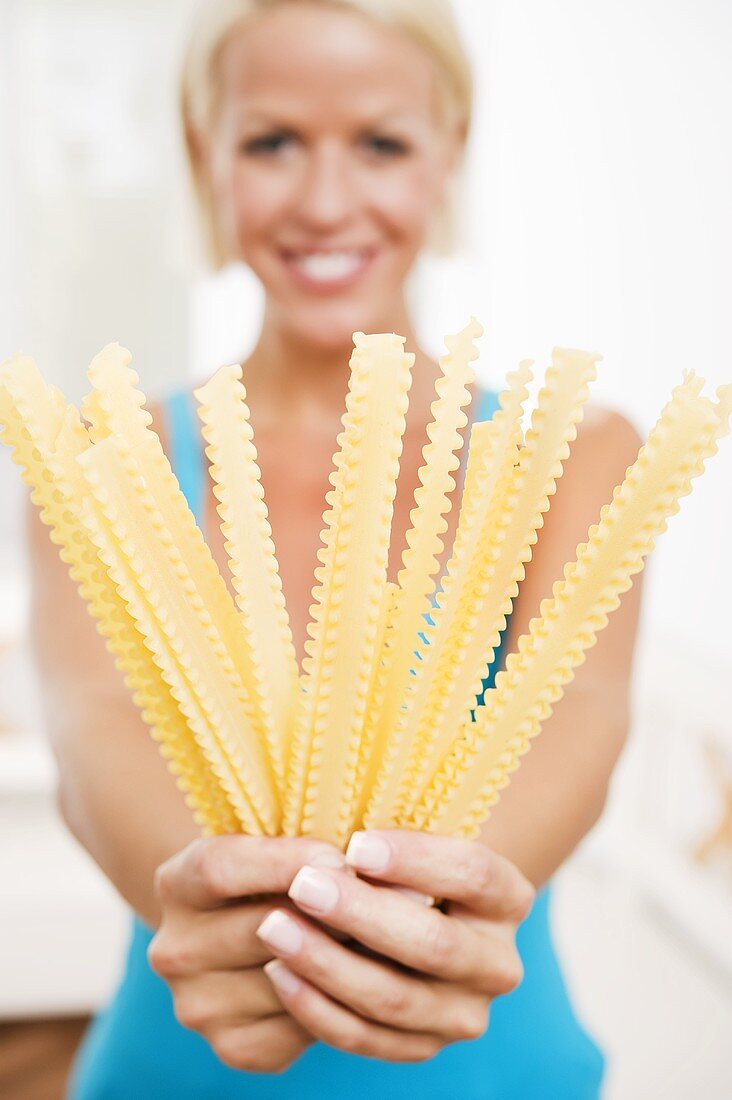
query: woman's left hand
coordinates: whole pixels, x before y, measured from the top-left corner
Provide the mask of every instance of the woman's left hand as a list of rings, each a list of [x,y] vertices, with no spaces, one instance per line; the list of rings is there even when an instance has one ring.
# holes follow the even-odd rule
[[[355,945],[340,942],[299,913],[276,908],[257,930],[276,958],[264,967],[284,1007],[313,1037],[344,1051],[390,1061],[416,1062],[431,1058],[447,1043],[479,1037],[487,1028],[491,1000],[518,987],[524,973],[515,944],[516,929],[532,908],[536,890],[516,866],[481,843],[408,830],[373,830],[353,835],[346,857],[349,865],[372,882],[345,871],[303,866],[293,881],[288,894],[302,913],[357,941]],[[450,901],[444,913],[390,886],[394,885]]]

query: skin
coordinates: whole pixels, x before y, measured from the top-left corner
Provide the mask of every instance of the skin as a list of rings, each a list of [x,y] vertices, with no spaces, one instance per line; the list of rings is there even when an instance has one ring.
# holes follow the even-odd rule
[[[59,803],[66,823],[130,904],[157,931],[150,950],[150,965],[170,983],[180,1023],[202,1034],[225,1063],[243,1070],[281,1072],[318,1038],[344,1050],[394,1061],[424,1061],[449,1042],[479,1036],[488,1024],[491,1001],[515,988],[523,975],[514,937],[536,894],[599,818],[628,727],[628,687],[639,604],[639,586],[630,591],[484,826],[479,842],[394,830],[382,832],[390,858],[380,872],[359,870],[355,846],[346,855],[312,838],[201,838],[44,530],[29,510],[29,542],[34,569],[32,632],[44,683],[49,730],[59,767]],[[304,3],[266,13],[233,35],[220,55],[215,115],[199,146],[229,251],[249,263],[266,288],[266,311],[260,339],[244,370],[267,503],[298,657],[302,655],[324,500],[343,405],[353,330],[400,332],[417,356],[395,507],[389,577],[395,580],[405,540],[438,367],[417,345],[405,303],[404,280],[424,243],[460,154],[463,134],[439,120],[437,79],[432,59],[400,33],[350,13]],[[636,454],[640,440],[622,417],[590,409],[573,449],[514,610],[508,643],[513,645]],[[308,285],[291,263],[302,252],[356,248],[369,254],[359,278],[337,289]],[[203,527],[224,575],[227,561],[210,490]],[[315,909],[303,898],[303,885],[318,883],[332,895],[330,909]],[[446,899],[444,912],[424,905],[411,891]],[[445,536],[444,564],[454,532],[455,508]],[[153,407],[154,422],[165,443],[165,423]]]

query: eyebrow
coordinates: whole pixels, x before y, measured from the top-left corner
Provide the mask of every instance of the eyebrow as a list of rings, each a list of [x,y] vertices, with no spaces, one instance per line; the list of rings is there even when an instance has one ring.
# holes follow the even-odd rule
[[[297,124],[284,120],[283,115],[287,111],[265,110],[258,108],[251,109],[240,103],[232,111],[232,115],[236,121],[244,121],[254,124],[293,127]],[[386,111],[380,115],[361,120],[361,125],[367,126],[382,125],[397,125],[414,121],[415,115],[404,111]]]

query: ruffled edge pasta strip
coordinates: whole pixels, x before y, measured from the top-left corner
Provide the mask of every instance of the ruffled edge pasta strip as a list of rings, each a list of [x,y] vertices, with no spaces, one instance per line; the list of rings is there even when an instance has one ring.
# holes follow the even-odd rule
[[[79,459],[90,493],[90,506],[83,518],[101,557],[187,719],[246,833],[277,835],[279,818],[273,779],[264,748],[250,722],[244,692],[233,665],[188,572],[181,550],[174,542],[147,484],[150,470],[140,465],[123,441],[113,436],[90,447]]]
[[[78,515],[83,496],[73,482],[77,456],[89,446],[89,438],[76,408],[59,400],[60,394],[42,380],[33,361],[21,356],[2,367],[0,386],[0,420],[4,427],[3,440],[10,445],[14,462],[21,467],[23,480],[31,487],[31,500],[39,507],[41,521],[50,528],[49,534],[97,625],[132,696],[168,764],[197,824],[208,834],[237,831],[238,822],[182,717],[102,564]],[[17,363],[19,385],[12,385],[13,362]]]
[[[241,831],[241,824],[227,796],[200,747],[187,721],[127,608],[97,556],[97,552],[85,532],[90,558],[95,557],[95,570],[100,580],[99,602],[108,627],[106,631],[112,652],[121,654],[117,666],[128,673],[127,680],[133,699],[177,782],[186,795],[186,802],[194,813],[194,819],[208,835]],[[62,429],[57,444],[57,483],[67,489],[67,500],[83,502],[86,484],[77,458],[89,447],[85,432],[76,413],[76,423],[68,425],[68,434]]]
[[[596,370],[597,356],[572,349],[556,348],[516,467],[509,465],[487,509],[478,548],[470,564],[459,607],[452,624],[437,653],[437,667],[415,742],[422,754],[405,773],[402,786],[399,823],[406,820],[432,775],[452,743],[456,732],[468,718],[505,626],[538,536],[538,532],[570,452]]]
[[[179,550],[188,575],[216,633],[225,647],[229,660],[234,666],[246,696],[247,728],[253,723],[262,742],[266,746],[266,736],[256,704],[257,679],[253,674],[244,623],[178,482],[158,436],[150,427],[151,415],[145,408],[145,395],[137,388],[138,374],[129,366],[131,355],[117,344],[109,344],[93,360],[88,373],[93,388],[83,401],[82,411],[90,422],[90,435],[95,445],[110,437],[122,441],[144,468],[146,487],[154,500],[173,543]]]
[[[483,518],[501,484],[502,475],[508,466],[513,467],[517,442],[521,435],[520,416],[527,393],[526,385],[530,378],[530,364],[525,360],[507,379],[507,387],[499,397],[500,408],[490,422],[473,425],[457,530],[451,555],[431,619],[422,631],[425,641],[421,643],[416,623],[408,639],[412,652],[410,675],[403,687],[401,695],[395,694],[387,721],[382,722],[381,740],[386,746],[381,755],[380,767],[364,816],[366,827],[387,827],[395,823],[400,809],[400,794],[404,789],[404,773],[420,750],[416,738],[425,705],[429,697],[441,645],[459,605],[462,589],[482,531]]]
[[[718,439],[728,431],[732,404],[732,385],[719,389],[717,404],[699,396],[702,382],[690,375],[675,391],[637,459],[588,534],[588,541],[579,546],[576,561],[565,566],[564,578],[554,585],[552,598],[546,600],[497,679],[495,688],[486,695],[486,706],[478,710],[475,723],[466,724],[413,815],[410,826],[474,838],[518,765],[578,667],[617,607],[671,517],[680,509],[679,500],[691,491],[693,479],[702,473],[706,460],[716,452]]]
[[[362,815],[382,761],[389,731],[394,728],[409,685],[419,631],[429,608],[447,525],[445,516],[450,510],[450,494],[457,487],[452,474],[460,465],[458,453],[463,444],[462,429],[467,425],[467,416],[462,410],[471,401],[470,388],[476,377],[470,364],[479,357],[475,342],[484,330],[474,317],[459,334],[446,337],[447,354],[439,360],[440,373],[435,388],[437,396],[431,407],[432,420],[427,429],[429,442],[423,449],[424,463],[418,471],[419,482],[414,495],[414,506],[410,514],[411,526],[407,534],[389,626],[390,646],[385,652],[378,696],[378,709],[368,708],[365,721],[364,740],[371,759],[361,762],[365,767],[359,799],[358,816]]]
[[[298,669],[261,480],[240,365],[222,368],[196,392],[213,482],[237,605],[241,614],[250,676],[247,686],[267,743],[281,799],[284,799],[288,733],[291,711],[296,699]]]
[[[285,818],[289,829],[344,845],[352,811],[364,716],[376,653],[375,649],[386,574],[393,508],[414,354],[404,353],[404,338],[391,334],[354,334],[351,375],[330,489],[325,499],[328,505],[320,549],[304,665],[305,681],[290,759],[290,771]]]
[[[398,587],[396,583],[387,582],[384,589],[375,646],[376,659],[373,667],[372,679],[367,698],[366,718],[363,725],[354,792],[354,805],[350,827],[351,831],[360,827],[369,787],[366,777],[374,756],[378,751],[374,745],[378,718],[382,710],[389,665],[389,636]],[[374,720],[369,720],[370,715],[374,715]]]
[[[719,389],[716,404],[701,395],[703,383],[691,374],[675,391],[633,466],[553,589],[471,722],[470,715],[490,650],[499,637],[569,449],[597,356],[557,348],[525,444],[519,428],[529,362],[513,374],[494,421],[473,429],[456,539],[430,623],[419,631],[442,544],[471,356],[470,327],[449,342],[444,364],[398,587],[386,581],[391,524],[413,356],[405,353],[401,336],[355,334],[348,396],[328,495],[303,674],[298,678],[239,368],[226,368],[202,392],[204,429],[241,615],[227,589],[154,432],[125,349],[109,344],[89,368],[94,389],[84,403],[91,430],[55,387],[46,385],[30,358],[18,356],[0,366],[0,427],[45,522],[199,824],[208,832],[297,833],[316,835],[343,846],[353,825],[394,825],[474,837],[611,613],[730,425],[732,386]],[[288,708],[296,706],[290,751],[286,745]],[[291,691],[268,697],[281,673]],[[246,466],[246,501],[235,495]],[[284,778],[284,827],[280,804]]]

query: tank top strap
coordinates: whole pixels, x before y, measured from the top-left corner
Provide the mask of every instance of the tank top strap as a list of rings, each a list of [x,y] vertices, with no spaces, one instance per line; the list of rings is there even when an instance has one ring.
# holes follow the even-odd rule
[[[202,440],[190,390],[182,389],[169,394],[164,404],[164,410],[170,461],[178,481],[199,526],[202,524],[206,474]]]

